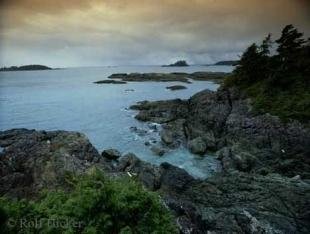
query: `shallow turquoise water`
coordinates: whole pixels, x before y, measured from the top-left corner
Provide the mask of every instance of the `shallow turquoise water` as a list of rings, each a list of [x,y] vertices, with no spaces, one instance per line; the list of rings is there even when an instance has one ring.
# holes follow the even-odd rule
[[[108,67],[74,68],[46,71],[8,72],[0,72],[0,129],[23,128],[51,130],[64,130],[79,131],[85,133],[98,150],[102,150],[106,148],[118,148],[122,153],[131,152],[136,153],[141,159],[157,164],[166,161],[183,168],[193,175],[199,177],[205,177],[214,171],[218,169],[218,163],[211,155],[203,158],[191,154],[185,149],[181,148],[170,152],[162,157],[155,156],[144,143],[151,138],[158,138],[158,134],[150,129],[146,123],[137,122],[133,117],[137,112],[126,109],[137,101],[148,100],[155,100],[179,98],[188,98],[197,92],[205,89],[216,90],[219,86],[209,81],[195,81],[191,84],[185,84],[188,89],[175,91],[166,90],[166,86],[178,84],[185,85],[179,82],[135,82],[122,85],[105,84],[99,85],[93,84],[94,81],[105,79],[112,73],[133,72],[184,72],[207,71],[224,71],[229,72],[233,68],[226,66],[214,66],[168,67],[148,66],[132,67]],[[146,136],[140,136],[129,130],[133,126],[147,131]],[[131,88],[135,91],[127,91]]]

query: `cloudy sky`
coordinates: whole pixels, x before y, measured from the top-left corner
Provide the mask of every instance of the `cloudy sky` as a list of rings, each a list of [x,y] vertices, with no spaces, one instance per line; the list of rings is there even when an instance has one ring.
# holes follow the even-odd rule
[[[0,0],[0,66],[6,66],[28,64],[42,64],[57,67],[85,66],[124,65],[158,65],[170,63],[178,59],[185,59],[192,64],[205,64],[227,59],[236,59],[245,48],[252,42],[258,42],[269,32],[273,33],[274,37],[278,37],[281,28],[287,24],[292,23],[309,37],[310,31],[310,0],[304,0],[162,0]]]

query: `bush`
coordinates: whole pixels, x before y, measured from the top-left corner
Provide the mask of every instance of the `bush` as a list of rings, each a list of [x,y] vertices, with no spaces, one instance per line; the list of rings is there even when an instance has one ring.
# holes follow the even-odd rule
[[[73,187],[70,192],[60,191],[46,191],[38,201],[29,201],[23,200],[15,201],[5,198],[0,198],[0,211],[2,230],[7,233],[175,233],[177,232],[171,215],[161,202],[157,194],[147,191],[137,182],[130,178],[126,178],[110,179],[106,177],[99,171],[95,170],[90,174],[77,177],[73,177],[69,180]]]

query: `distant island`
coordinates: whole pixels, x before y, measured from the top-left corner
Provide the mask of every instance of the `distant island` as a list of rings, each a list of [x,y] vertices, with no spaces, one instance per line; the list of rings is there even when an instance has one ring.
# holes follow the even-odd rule
[[[23,71],[40,70],[52,70],[52,68],[42,65],[23,65],[25,66],[21,66],[17,67],[19,66],[4,67],[0,68],[0,71]]]
[[[212,65],[217,65],[220,66],[218,65],[229,66],[233,66],[237,65],[238,61],[239,60],[224,60],[226,61],[221,61],[217,62],[214,64]]]
[[[180,60],[172,64],[168,65],[164,65],[161,67],[182,67],[189,66],[185,60]]]

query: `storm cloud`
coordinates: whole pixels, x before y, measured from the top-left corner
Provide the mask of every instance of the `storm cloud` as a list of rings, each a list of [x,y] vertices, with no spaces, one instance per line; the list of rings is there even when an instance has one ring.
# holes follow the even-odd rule
[[[263,37],[269,33],[273,34],[274,38],[278,37],[282,27],[292,23],[309,37],[310,29],[310,5],[308,0],[272,0],[268,1],[252,0],[129,0],[52,0],[0,0],[0,65],[4,66],[28,64],[43,64],[57,67],[72,66],[129,65],[146,65],[150,64],[159,65],[173,62],[178,59],[184,59],[193,64],[204,64],[226,59],[236,59],[240,54],[250,43],[261,41]]]

